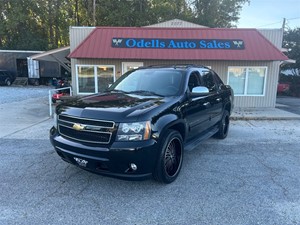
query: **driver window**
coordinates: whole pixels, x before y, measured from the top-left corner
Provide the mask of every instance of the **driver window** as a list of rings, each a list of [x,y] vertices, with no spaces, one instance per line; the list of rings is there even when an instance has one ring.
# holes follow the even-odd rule
[[[199,73],[195,71],[194,73],[193,71],[190,75],[188,83],[188,87],[190,92],[192,92],[192,89],[195,87],[200,86]]]

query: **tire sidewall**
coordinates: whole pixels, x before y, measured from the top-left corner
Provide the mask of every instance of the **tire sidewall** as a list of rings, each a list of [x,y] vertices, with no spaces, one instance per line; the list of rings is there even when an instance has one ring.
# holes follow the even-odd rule
[[[223,114],[222,119],[220,122],[219,133],[219,135],[218,135],[220,139],[223,139],[227,137],[229,129],[229,113],[226,109]],[[227,124],[226,122],[224,127],[224,120],[227,120],[228,118],[228,122]],[[224,130],[226,129],[226,132],[224,134]],[[228,127],[226,128],[225,126],[226,126]]]

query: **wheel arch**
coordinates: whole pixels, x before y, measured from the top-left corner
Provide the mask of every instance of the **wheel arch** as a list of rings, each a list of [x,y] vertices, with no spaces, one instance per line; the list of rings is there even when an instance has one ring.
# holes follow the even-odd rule
[[[183,140],[185,140],[187,132],[187,128],[185,120],[178,118],[178,116],[174,114],[167,114],[169,115],[165,115],[158,120],[154,125],[154,127],[160,138],[166,133],[166,130],[170,130],[169,129],[178,131],[182,137]]]

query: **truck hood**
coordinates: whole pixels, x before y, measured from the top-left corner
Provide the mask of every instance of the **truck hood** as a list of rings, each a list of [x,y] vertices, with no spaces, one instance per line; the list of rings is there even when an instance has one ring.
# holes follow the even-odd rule
[[[135,121],[141,114],[145,115],[149,111],[160,108],[159,111],[161,111],[170,104],[166,103],[170,102],[170,98],[161,97],[155,96],[144,96],[136,94],[114,93],[109,92],[78,98],[74,98],[74,99],[62,104],[57,107],[57,112],[74,116],[79,117],[95,119],[103,120],[124,121],[124,119]]]

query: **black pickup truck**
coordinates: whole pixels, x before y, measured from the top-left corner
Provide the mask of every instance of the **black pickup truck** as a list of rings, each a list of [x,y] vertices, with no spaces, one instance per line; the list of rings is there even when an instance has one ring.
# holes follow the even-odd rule
[[[171,183],[178,177],[183,161],[184,149],[191,148],[197,145],[202,140],[213,136],[223,139],[227,137],[229,126],[229,117],[233,107],[233,92],[230,86],[224,84],[216,73],[212,70],[203,66],[185,65],[175,65],[173,66],[154,66],[138,68],[124,74],[104,92],[84,97],[76,97],[57,106],[54,118],[55,124],[50,131],[50,140],[56,151],[63,160],[95,173],[126,179],[144,179],[152,176],[160,182]]]

